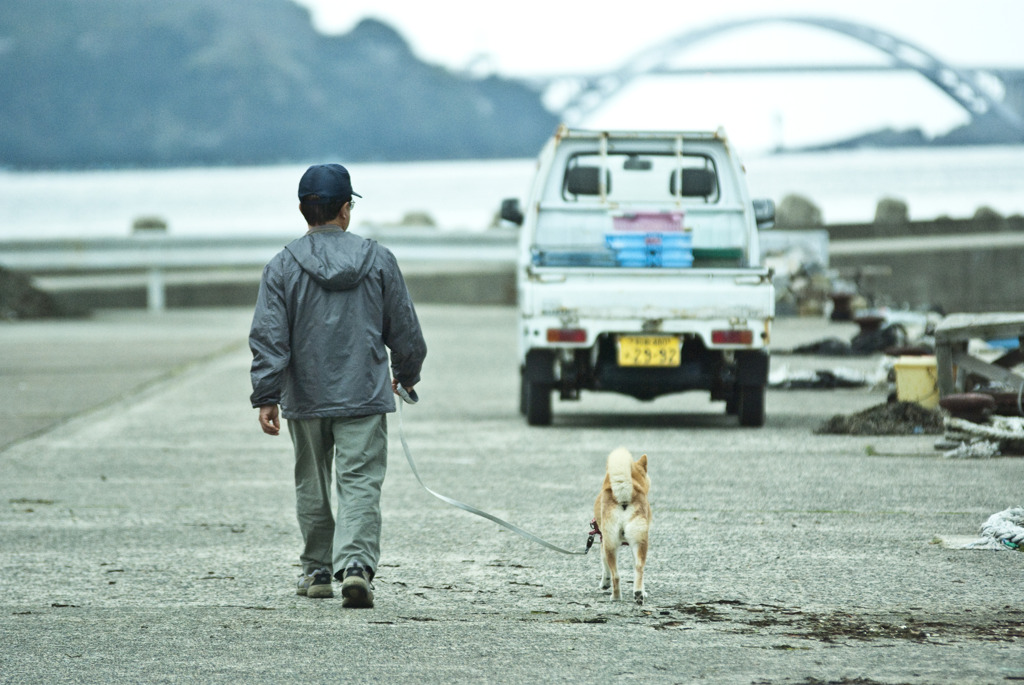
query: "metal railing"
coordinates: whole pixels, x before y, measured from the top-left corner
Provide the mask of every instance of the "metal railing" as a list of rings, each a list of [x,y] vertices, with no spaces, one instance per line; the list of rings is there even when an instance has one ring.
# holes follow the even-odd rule
[[[234,268],[260,268],[289,242],[299,236],[174,236],[156,232],[140,232],[124,238],[65,239],[0,241],[0,267],[34,276],[140,273],[147,273],[147,307],[153,311],[163,311],[166,301],[166,275],[168,271]],[[499,230],[477,233],[450,233],[431,229],[399,228],[357,231],[360,235],[374,239],[390,249],[401,262],[504,263],[511,265],[515,262],[517,234],[513,231]]]

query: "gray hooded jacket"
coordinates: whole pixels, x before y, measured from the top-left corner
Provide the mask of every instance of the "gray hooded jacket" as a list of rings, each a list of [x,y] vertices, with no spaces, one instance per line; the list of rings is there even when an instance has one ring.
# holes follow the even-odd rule
[[[253,358],[251,373],[253,407],[278,404],[285,419],[301,419],[380,414],[396,410],[388,366],[388,352],[390,348],[392,376],[405,386],[417,384],[427,349],[413,305],[394,255],[374,241],[331,227],[319,227],[287,245],[264,269],[249,338]]]

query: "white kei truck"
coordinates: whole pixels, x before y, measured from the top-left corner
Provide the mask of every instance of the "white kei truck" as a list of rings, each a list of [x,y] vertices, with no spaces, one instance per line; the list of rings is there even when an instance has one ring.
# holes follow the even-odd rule
[[[550,425],[553,397],[579,401],[582,391],[619,392],[644,401],[681,391],[708,390],[711,401],[724,401],[727,414],[737,415],[740,426],[760,427],[765,423],[765,398],[769,365],[769,341],[775,305],[772,271],[762,265],[758,232],[775,224],[772,200],[750,200],[743,169],[722,130],[711,132],[585,131],[562,126],[541,151],[524,207],[516,198],[503,201],[500,217],[521,227],[517,273],[521,385],[520,408],[530,425]]]

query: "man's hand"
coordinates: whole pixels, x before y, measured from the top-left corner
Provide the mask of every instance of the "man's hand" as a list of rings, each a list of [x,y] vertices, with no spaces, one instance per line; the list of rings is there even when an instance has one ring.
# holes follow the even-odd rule
[[[264,405],[259,408],[259,422],[263,432],[269,435],[276,436],[280,434],[280,426],[279,409],[277,405]]]
[[[410,403],[417,403],[418,398],[412,386],[400,386],[397,379],[392,379],[392,386],[393,392],[404,400]]]

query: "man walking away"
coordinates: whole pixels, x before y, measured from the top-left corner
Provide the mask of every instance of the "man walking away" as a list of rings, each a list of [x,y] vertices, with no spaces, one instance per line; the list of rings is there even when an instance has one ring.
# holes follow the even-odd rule
[[[297,594],[313,597],[333,597],[332,577],[340,581],[344,607],[373,607],[373,583],[380,556],[380,495],[387,465],[387,413],[395,411],[395,392],[399,383],[409,391],[419,380],[426,347],[415,310],[394,255],[380,244],[347,232],[354,204],[350,173],[339,164],[312,165],[299,180],[299,208],[309,226],[306,234],[287,245],[264,269],[250,333],[252,406],[259,409],[260,428],[269,435],[279,435],[281,417],[286,418],[294,449],[297,516],[304,542]],[[332,464],[337,515],[331,509]]]

